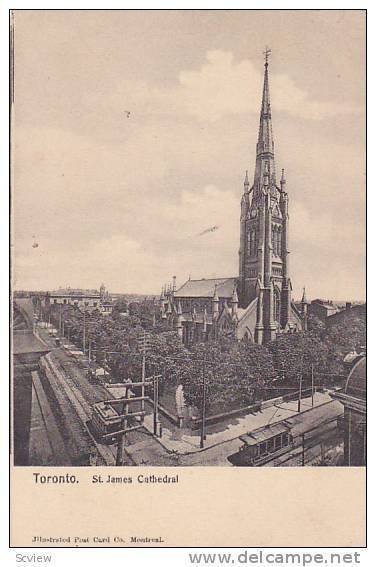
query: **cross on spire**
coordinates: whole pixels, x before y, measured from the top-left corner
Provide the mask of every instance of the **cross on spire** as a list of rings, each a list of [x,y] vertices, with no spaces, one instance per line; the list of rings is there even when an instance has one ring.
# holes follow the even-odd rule
[[[263,53],[265,57],[265,66],[269,65],[268,64],[268,59],[271,53],[271,49],[267,46],[266,45],[265,50]]]

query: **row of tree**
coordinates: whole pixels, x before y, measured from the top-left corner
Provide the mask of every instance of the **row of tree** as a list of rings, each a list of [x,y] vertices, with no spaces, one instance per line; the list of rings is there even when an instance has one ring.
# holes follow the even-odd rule
[[[161,375],[161,389],[182,383],[187,403],[200,409],[203,396],[203,379],[206,385],[206,408],[219,412],[251,404],[258,400],[278,394],[296,391],[302,376],[303,387],[310,385],[312,368],[316,386],[340,383],[343,378],[343,358],[349,352],[365,344],[365,320],[356,317],[350,324],[343,322],[328,329],[315,317],[309,317],[309,327],[306,332],[281,335],[266,347],[248,342],[238,342],[224,338],[194,345],[189,351],[183,346],[175,333],[167,330],[159,324],[157,309],[153,303],[144,302],[132,310],[127,309],[125,317],[123,306],[114,309],[112,316],[105,317],[98,311],[84,313],[76,307],[65,305],[51,305],[44,315],[78,346],[90,352],[92,359],[108,368],[114,382],[138,380],[141,374],[145,332],[146,349],[145,368],[147,377],[156,373]]]

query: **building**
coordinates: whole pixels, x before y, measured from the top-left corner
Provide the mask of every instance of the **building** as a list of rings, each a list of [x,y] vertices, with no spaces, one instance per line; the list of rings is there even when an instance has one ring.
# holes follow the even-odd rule
[[[331,300],[315,299],[308,304],[304,295],[304,299],[306,306],[307,314],[315,316],[323,322],[328,327],[339,324],[343,324],[345,322],[350,325],[357,319],[366,322],[366,304],[364,303],[352,304],[351,302],[347,302],[344,304],[336,303]],[[303,303],[301,303],[301,310],[303,307]]]
[[[107,315],[112,313],[113,304],[108,292],[105,288],[104,284],[102,282],[99,293],[97,290],[90,290],[74,289],[69,287],[65,289],[60,289],[53,291],[47,293],[44,299],[44,304],[45,306],[54,304],[75,306],[82,310],[84,309],[90,311],[99,310],[102,314]]]
[[[342,403],[344,407],[343,429],[344,443],[344,464],[348,466],[366,466],[366,442],[367,438],[366,423],[367,414],[366,399],[367,395],[366,374],[366,357],[364,353],[359,355],[346,357],[345,361],[350,365],[350,370],[344,388],[332,394],[332,397]]]
[[[223,334],[240,340],[245,339],[261,344],[274,339],[278,333],[302,330],[302,321],[299,311],[291,302],[291,282],[289,270],[289,255],[288,232],[289,216],[285,174],[283,169],[279,184],[277,184],[273,140],[268,68],[268,50],[264,68],[264,79],[254,177],[252,186],[246,173],[241,201],[239,264],[239,276],[213,279],[188,280],[177,291],[175,277],[171,286],[162,290],[160,301],[161,314],[167,325],[176,329],[185,344]]]
[[[353,305],[348,301],[344,309],[338,310],[334,313],[330,314],[326,319],[325,323],[327,327],[331,327],[333,325],[341,324],[345,323],[349,325],[353,324],[355,320],[360,320],[366,323],[366,304],[359,304]]]
[[[33,376],[39,368],[39,359],[50,351],[50,347],[35,334],[35,324],[33,304],[29,298],[16,298],[13,303],[12,330],[13,382],[13,395],[12,399],[13,415],[13,439],[14,465],[29,465],[32,400],[35,395],[34,391]]]
[[[314,315],[324,323],[326,322],[327,318],[335,314],[339,311],[338,306],[334,305],[332,301],[321,299],[314,299],[308,306],[308,313]]]

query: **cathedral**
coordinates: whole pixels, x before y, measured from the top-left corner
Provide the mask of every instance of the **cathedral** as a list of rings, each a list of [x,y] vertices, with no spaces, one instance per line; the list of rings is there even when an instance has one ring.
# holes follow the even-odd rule
[[[189,280],[176,290],[176,277],[168,287],[162,290],[160,301],[161,317],[167,327],[175,329],[184,344],[188,346],[196,342],[208,340],[220,336],[226,336],[241,340],[248,340],[261,344],[275,339],[278,333],[299,331],[304,325],[299,311],[291,301],[291,281],[289,273],[289,260],[288,237],[289,225],[288,198],[284,169],[278,185],[276,178],[269,83],[268,49],[265,54],[264,78],[254,177],[251,185],[246,171],[240,209],[239,273],[237,277],[209,279]]]

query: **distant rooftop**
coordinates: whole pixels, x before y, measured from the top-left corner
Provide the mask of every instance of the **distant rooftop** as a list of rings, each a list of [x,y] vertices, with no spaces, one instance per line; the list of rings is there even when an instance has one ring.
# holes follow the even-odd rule
[[[96,295],[100,295],[99,291],[95,289],[86,289],[64,288],[59,288],[59,289],[48,292],[51,296],[75,296]]]
[[[318,304],[319,304],[328,308],[335,309],[337,309],[336,305],[333,302],[333,301],[325,299],[315,299],[311,301],[311,303]]]

